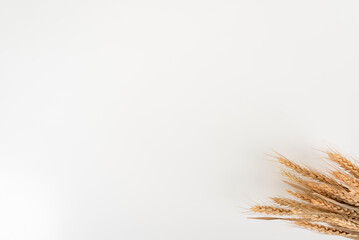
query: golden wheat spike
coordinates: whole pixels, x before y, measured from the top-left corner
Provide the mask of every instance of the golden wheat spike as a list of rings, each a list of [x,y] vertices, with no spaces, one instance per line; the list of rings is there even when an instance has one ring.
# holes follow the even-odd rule
[[[286,198],[280,198],[276,197],[271,199],[277,204],[281,206],[283,206],[291,208],[292,210],[306,212],[329,212],[324,208],[310,204],[301,202]]]
[[[304,201],[306,201],[312,204],[327,210],[328,211],[336,213],[347,216],[351,218],[355,218],[358,219],[359,217],[359,212],[357,212],[349,208],[347,208],[341,205],[336,204],[332,202],[330,202],[318,196],[312,195],[314,194],[300,192],[296,192],[288,190],[287,192],[293,196]]]
[[[256,205],[251,207],[251,211],[257,213],[263,213],[273,215],[292,215],[293,213],[293,211],[286,209],[270,206],[266,206]]]
[[[302,217],[306,219],[310,219],[311,221],[320,222],[337,225],[343,228],[349,229],[352,231],[358,231],[359,227],[359,223],[349,218],[335,214],[334,215],[330,214],[312,214],[310,215],[302,215]]]
[[[316,231],[322,233],[333,235],[335,235],[347,237],[359,237],[359,235],[352,234],[338,229],[333,227],[329,227],[317,224],[314,224],[307,221],[295,221],[294,223],[299,226],[304,228]]]
[[[337,184],[337,182],[329,177],[313,169],[302,167],[295,163],[280,155],[280,156],[277,157],[278,162],[301,175],[305,177],[308,177],[313,179],[314,180],[321,182],[332,184]]]
[[[345,194],[341,192],[338,189],[331,187],[331,185],[324,183],[322,183],[307,181],[297,176],[296,175],[284,170],[280,171],[284,177],[293,182],[300,185],[300,187],[304,187],[306,189],[324,196],[327,197],[334,199],[337,201],[345,201],[340,197]]]
[[[337,164],[342,168],[347,171],[354,176],[354,177],[359,178],[359,167],[357,166],[342,155],[340,153],[334,152],[326,152],[328,156],[331,161]]]
[[[337,179],[346,185],[347,187],[357,189],[359,190],[359,180],[349,174],[347,174],[341,171],[332,171],[332,173],[331,174]]]

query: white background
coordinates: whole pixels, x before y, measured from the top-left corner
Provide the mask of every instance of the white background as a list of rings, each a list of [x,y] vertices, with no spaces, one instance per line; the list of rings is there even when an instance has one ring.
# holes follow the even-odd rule
[[[317,150],[328,144],[352,155],[359,154],[359,1],[327,0],[263,0],[103,1],[33,1],[1,0],[0,8],[0,239],[9,240],[119,240],[203,240],[274,239],[326,239],[330,237],[295,228],[286,223],[248,220],[246,210],[253,202],[262,202],[270,196],[283,193],[285,186],[279,179],[278,166],[265,155],[274,149],[290,157],[316,165],[322,156]]]

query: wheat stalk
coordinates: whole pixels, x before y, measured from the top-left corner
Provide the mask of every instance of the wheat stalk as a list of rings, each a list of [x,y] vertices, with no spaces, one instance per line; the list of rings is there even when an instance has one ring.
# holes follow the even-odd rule
[[[359,239],[359,166],[349,160],[340,153],[332,151],[326,151],[327,157],[330,162],[335,163],[335,169],[328,174],[323,173],[308,167],[303,167],[293,162],[281,155],[274,156],[284,167],[281,172],[285,179],[286,183],[295,188],[295,191],[291,190],[286,191],[295,199],[280,197],[271,198],[272,202],[267,205],[256,205],[251,207],[251,212],[269,215],[276,215],[280,217],[255,217],[255,219],[270,220],[281,220],[293,222],[295,225],[322,233],[341,236],[352,239]]]

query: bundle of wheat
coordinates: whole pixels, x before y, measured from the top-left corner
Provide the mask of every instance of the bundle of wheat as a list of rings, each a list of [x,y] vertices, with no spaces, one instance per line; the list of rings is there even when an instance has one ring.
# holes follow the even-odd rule
[[[307,167],[303,167],[278,154],[275,158],[286,168],[282,170],[282,175],[286,178],[285,182],[296,190],[288,190],[288,193],[294,198],[272,198],[272,203],[268,205],[256,205],[250,208],[253,213],[261,213],[269,215],[278,215],[281,217],[256,217],[253,219],[274,220],[284,220],[292,222],[298,226],[326,234],[337,235],[352,239],[359,239],[359,167],[340,153],[333,151],[326,151],[327,159],[335,164],[334,170],[326,174]]]

